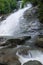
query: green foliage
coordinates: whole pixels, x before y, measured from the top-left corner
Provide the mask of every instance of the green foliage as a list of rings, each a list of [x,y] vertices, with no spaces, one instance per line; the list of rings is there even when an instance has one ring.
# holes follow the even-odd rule
[[[27,2],[31,2],[34,6],[38,4],[38,0],[22,0],[22,7],[24,7],[24,6]]]
[[[5,14],[10,12],[17,7],[17,4],[16,6],[17,2],[16,0],[0,0],[0,14]]]
[[[43,1],[41,0],[40,0],[39,5],[38,9],[39,8],[38,10],[39,18],[39,19],[42,24],[43,22]]]
[[[30,1],[31,0],[22,0],[22,9],[26,3]]]
[[[11,10],[17,7],[17,1],[15,0],[8,0],[8,1],[10,5]]]

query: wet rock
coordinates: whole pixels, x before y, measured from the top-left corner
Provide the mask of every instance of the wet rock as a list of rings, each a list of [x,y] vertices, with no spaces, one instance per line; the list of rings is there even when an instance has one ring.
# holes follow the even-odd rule
[[[3,57],[2,57],[0,62],[1,62],[2,65],[17,65],[21,65],[21,64],[18,59],[18,57],[14,56],[5,56]],[[5,63],[6,64],[4,64],[4,63]]]
[[[8,49],[4,48],[6,49],[1,49],[0,52],[0,63],[6,63],[8,65],[21,65],[21,64],[18,59],[20,57],[16,56],[16,53],[17,49],[13,48],[6,48]]]
[[[7,65],[7,63],[0,63],[0,65]]]
[[[30,50],[26,48],[24,49],[19,50],[19,54],[22,55],[28,55],[28,50]]]
[[[6,15],[1,15],[0,20],[1,21],[5,20],[8,16],[10,14],[4,14]]]
[[[6,39],[6,38],[0,36],[0,44],[4,42]]]
[[[8,40],[3,44],[0,46],[7,46],[5,45],[10,46],[17,46],[17,44],[18,44],[22,41],[19,39],[10,39]]]
[[[12,56],[10,57],[7,58],[6,56],[5,61],[6,62],[9,64],[7,65],[21,65],[21,64],[18,59],[18,57],[14,56],[15,57]]]
[[[0,46],[5,46],[12,47],[16,47],[18,45],[22,45],[26,42],[24,41],[31,39],[31,36],[24,36],[24,37],[13,39],[15,38],[8,39],[5,43],[1,43]]]
[[[5,20],[7,18],[4,16],[5,15],[1,16],[0,21]]]
[[[24,65],[43,65],[38,61],[36,60],[32,61],[33,60],[29,61],[23,64]]]
[[[28,19],[30,19],[28,18],[33,19],[34,16],[34,18],[38,16],[37,15],[38,11],[37,13],[38,7],[36,6],[34,7],[33,7],[29,9],[24,12],[24,18]]]
[[[21,65],[21,63],[17,60],[18,61],[10,62],[9,61],[8,65]]]
[[[18,49],[17,53],[16,53],[19,58],[19,55],[25,57],[32,57],[31,52],[30,54],[30,49],[32,49],[28,46],[24,46],[22,47],[19,49]]]
[[[36,45],[43,48],[43,35],[39,35],[36,41]]]

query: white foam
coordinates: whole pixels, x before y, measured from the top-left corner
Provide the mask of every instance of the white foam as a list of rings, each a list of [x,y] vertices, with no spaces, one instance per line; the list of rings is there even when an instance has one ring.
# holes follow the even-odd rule
[[[8,36],[13,34],[13,31],[15,33],[19,28],[19,21],[21,16],[23,15],[24,11],[25,11],[32,6],[31,5],[30,3],[29,6],[19,10],[16,12],[12,14],[5,20],[1,23],[0,28],[0,35],[4,36],[2,35],[6,36],[4,35],[8,35]]]
[[[37,50],[33,50],[32,52],[31,50],[32,57],[28,58],[24,57],[23,56],[18,54],[18,52],[15,54],[19,57],[19,61],[20,61],[22,65],[28,61],[32,60],[36,60],[41,62],[43,65],[43,53],[42,52]]]

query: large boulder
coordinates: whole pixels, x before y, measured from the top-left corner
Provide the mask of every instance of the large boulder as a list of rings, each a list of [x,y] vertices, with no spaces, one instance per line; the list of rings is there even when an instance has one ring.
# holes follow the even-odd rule
[[[15,38],[11,38],[2,43],[1,41],[0,46],[4,46],[11,47],[16,47],[18,45],[22,45],[26,42],[24,41],[31,39],[31,36],[23,36],[25,37]]]
[[[36,45],[43,48],[43,35],[39,35],[36,41]]]
[[[30,60],[32,61],[29,61],[23,64],[24,65],[42,65],[39,61],[33,60],[35,61]]]
[[[3,61],[0,63],[0,65],[21,65],[21,64],[17,58],[17,57],[10,56],[12,57],[7,56],[6,58],[2,58]]]
[[[17,49],[15,48],[4,48],[6,49],[1,49],[0,52],[0,62],[1,64],[0,65],[2,64],[5,65],[21,65],[21,64],[18,59],[19,58],[16,54]]]

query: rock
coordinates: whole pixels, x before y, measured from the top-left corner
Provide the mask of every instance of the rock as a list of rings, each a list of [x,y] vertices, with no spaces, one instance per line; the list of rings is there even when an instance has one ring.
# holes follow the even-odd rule
[[[13,48],[6,48],[8,49],[4,48],[6,49],[1,49],[0,52],[0,63],[4,63],[2,64],[6,63],[8,65],[21,65],[21,64],[18,59],[19,58],[16,54],[17,49]]]
[[[12,46],[16,47],[17,45],[18,44],[22,41],[19,39],[10,39],[8,40],[3,44],[0,46],[3,46],[14,47]]]
[[[32,6],[34,7],[38,5],[37,0],[36,2],[32,2]]]
[[[0,65],[21,65],[21,64],[17,58],[18,57],[14,57],[10,56],[12,57],[7,56],[6,58],[2,58],[3,62],[0,63]]]
[[[26,42],[24,41],[31,39],[31,36],[24,36],[24,37],[13,39],[15,38],[8,39],[5,43],[1,43],[0,46],[5,46],[12,47],[16,47],[18,45],[22,45]]]
[[[8,16],[10,14],[4,14],[6,15],[1,15],[0,21],[1,21],[5,20]]]
[[[20,65],[22,64],[18,61],[13,61],[15,62],[9,62],[8,65]]]
[[[5,37],[0,36],[0,44],[4,42],[6,39],[7,38],[3,38]]]
[[[14,56],[9,57],[9,56],[5,58],[5,62],[9,63],[7,64],[10,65],[21,65],[21,64],[18,59],[18,57]]]
[[[36,45],[43,48],[43,35],[39,35],[36,41]]]
[[[0,63],[0,65],[7,65],[7,63]]]
[[[4,16],[5,15],[1,16],[0,21],[5,20],[7,18]]]
[[[23,49],[19,49],[18,52],[20,55],[28,55],[29,48],[25,48]]]
[[[23,46],[19,49],[18,50],[16,54],[19,58],[18,54],[19,55],[20,55],[24,57],[32,57],[31,52],[30,54],[30,49],[32,49],[28,46]]]
[[[23,64],[24,65],[43,65],[38,61],[36,60],[32,61],[33,60],[29,61]]]
[[[24,13],[24,18],[28,19],[32,19],[36,17],[37,17],[38,13],[37,15],[38,11],[37,13],[38,7],[36,6],[34,7],[33,7],[29,9],[27,9]]]
[[[2,36],[0,36],[0,46],[4,44],[5,43],[7,39]]]

